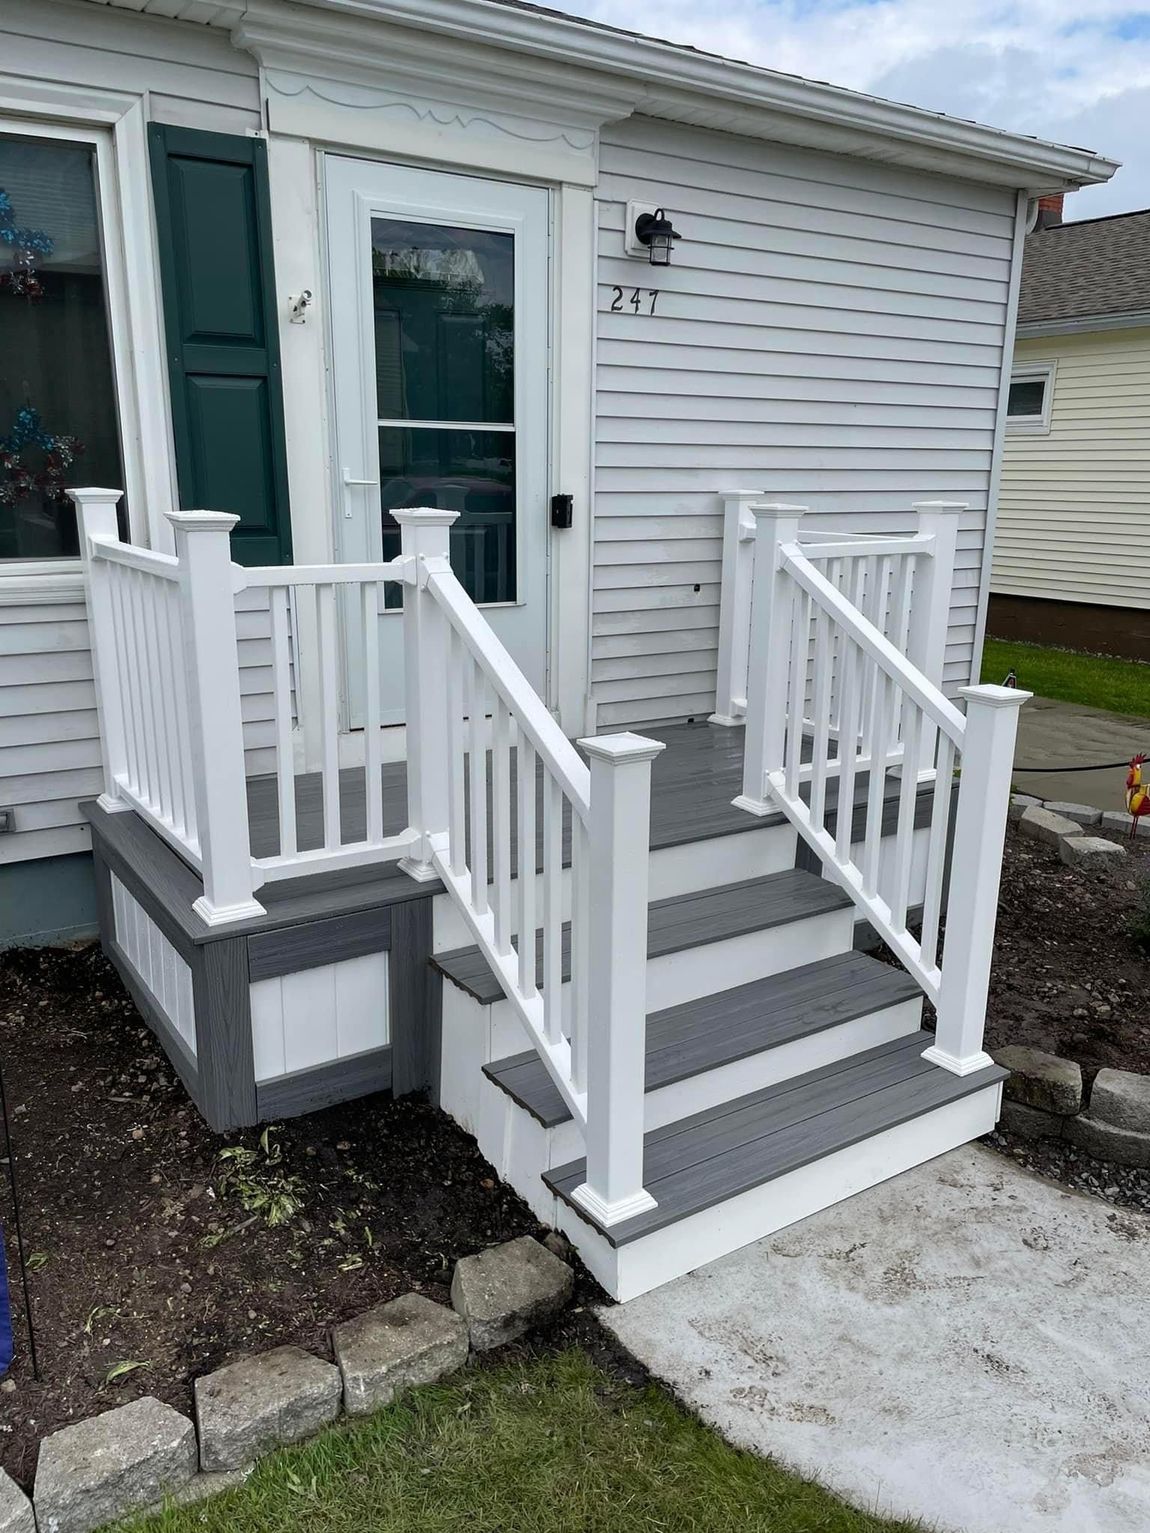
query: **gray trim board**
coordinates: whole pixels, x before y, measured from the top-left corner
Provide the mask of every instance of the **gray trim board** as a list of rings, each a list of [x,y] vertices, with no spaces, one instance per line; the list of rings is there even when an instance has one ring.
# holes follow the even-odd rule
[[[651,903],[648,919],[648,958],[652,958],[846,908],[852,903],[847,894],[836,885],[797,868]],[[433,966],[483,1005],[502,999],[504,992],[478,946],[435,955]],[[563,979],[570,978],[570,926],[563,926]],[[535,936],[541,966],[542,931]]]
[[[199,1080],[197,1104],[212,1128],[218,1131],[255,1122],[256,1102],[247,943],[242,936],[227,940],[207,944],[198,950],[192,969]]]
[[[645,1090],[651,1091],[919,997],[918,987],[906,972],[854,952],[847,952],[675,1006],[647,1017]],[[483,1067],[484,1074],[548,1129],[569,1119],[571,1113],[535,1052],[528,1051]]]
[[[392,915],[390,907],[382,906],[316,921],[253,934],[246,938],[250,980],[254,982],[389,949],[392,943]]]
[[[256,1084],[255,1091],[255,1121],[297,1116],[389,1088],[392,1083],[392,1048],[387,1046]]]
[[[433,1041],[431,1033],[437,1021],[443,979],[431,968],[433,929],[431,900],[400,904],[391,909],[390,985],[390,1035],[392,1046],[392,1089],[396,1096],[429,1088],[432,1083]]]
[[[644,1144],[644,1183],[658,1206],[611,1228],[600,1227],[571,1197],[586,1175],[585,1160],[577,1161],[543,1174],[543,1181],[614,1246],[625,1244],[945,1105],[1001,1082],[1009,1073],[995,1065],[961,1078],[921,1058],[933,1035],[923,1031],[646,1133]]]

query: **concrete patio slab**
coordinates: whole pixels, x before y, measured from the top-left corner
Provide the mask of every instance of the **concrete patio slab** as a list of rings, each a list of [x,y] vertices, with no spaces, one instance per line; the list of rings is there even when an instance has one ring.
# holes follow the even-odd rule
[[[1119,766],[1093,771],[1053,771],[1048,769],[1102,762],[1126,761],[1137,751],[1150,752],[1150,720],[1035,696],[1020,712],[1015,762],[1015,785],[1018,791],[1045,799],[1068,800],[1109,811],[1124,809],[1124,772]],[[1046,767],[1047,771],[1018,771],[1020,766]]]
[[[1038,1179],[992,1151],[969,1145],[627,1304],[602,1311],[601,1318],[627,1348],[729,1438],[819,1480],[859,1506],[922,1519],[950,1533],[1137,1533],[1150,1528],[1150,1330],[1143,1321],[1150,1288],[1150,1220]]]

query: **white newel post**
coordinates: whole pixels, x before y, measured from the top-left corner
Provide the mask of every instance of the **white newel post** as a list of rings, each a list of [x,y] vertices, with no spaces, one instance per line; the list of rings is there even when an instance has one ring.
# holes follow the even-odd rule
[[[84,575],[104,787],[97,803],[107,812],[128,811],[132,806],[118,796],[117,777],[126,772],[125,735],[121,694],[114,671],[118,661],[113,612],[105,571],[93,557],[93,542],[119,543],[117,507],[123,492],[119,490],[87,487],[67,491],[75,507]]]
[[[924,1052],[924,1057],[961,1076],[993,1063],[982,1047],[996,919],[996,913],[1019,708],[1032,694],[1014,688],[979,686],[960,689],[967,706],[955,827],[935,1043]]]
[[[250,848],[230,533],[239,517],[210,511],[169,512],[179,564],[189,709],[189,726],[204,893],[192,906],[210,926],[265,913],[253,896],[254,882]]]
[[[779,561],[779,548],[798,539],[800,521],[808,507],[752,501],[749,508],[755,519],[754,576],[751,597],[743,787],[733,804],[761,816],[772,811],[764,796],[767,773],[783,767],[786,723],[789,640],[789,608],[786,601],[788,578]]]
[[[448,742],[445,702],[447,691],[447,623],[426,585],[429,574],[449,570],[450,529],[460,513],[437,508],[411,508],[392,512],[401,527],[402,555],[413,560],[415,581],[404,585],[404,644],[408,815],[410,827],[421,835],[419,844],[397,865],[415,880],[428,881],[438,877],[432,860],[433,838],[446,836],[449,827]]]
[[[942,688],[953,584],[957,539],[961,513],[967,509],[966,503],[941,501],[916,502],[912,506],[918,517],[917,531],[934,539],[932,556],[917,559],[912,594],[912,608],[908,639],[908,658],[937,688]]]
[[[643,1185],[647,934],[651,761],[666,747],[660,742],[629,733],[580,740],[590,758],[589,891],[589,930],[583,948],[589,967],[587,995],[587,1179],[572,1196],[603,1225],[618,1223],[656,1205]]]
[[[749,642],[756,531],[752,503],[763,499],[762,491],[723,494],[724,526],[720,597],[719,638],[715,711],[708,722],[732,727],[742,722],[746,711]]]

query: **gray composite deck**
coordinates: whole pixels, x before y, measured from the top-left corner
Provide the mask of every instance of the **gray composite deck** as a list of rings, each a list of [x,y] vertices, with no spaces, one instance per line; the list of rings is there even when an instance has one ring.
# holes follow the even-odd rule
[[[643,732],[667,745],[652,767],[651,847],[657,849],[782,823],[782,814],[759,819],[731,805],[742,789],[743,729],[700,723],[668,726]],[[248,778],[247,789],[252,854],[257,857],[275,856],[280,851],[276,781],[271,775]],[[317,772],[295,777],[298,849],[311,850],[323,845],[322,780]],[[363,839],[366,833],[366,789],[364,768],[351,766],[340,771],[341,834],[345,843]],[[407,823],[406,762],[384,764],[380,784],[385,835],[400,832]],[[855,781],[855,830],[861,832],[868,789],[868,774],[860,773]],[[512,868],[517,870],[518,856],[516,816],[511,816]],[[541,868],[542,846],[541,816],[537,816],[537,869]],[[830,779],[827,796],[828,807],[837,804],[837,779]],[[564,857],[569,857],[569,812],[565,814]],[[892,830],[898,805],[892,796],[887,810]],[[542,781],[542,764],[537,766],[537,782]],[[513,789],[515,781],[514,752],[511,769]]]
[[[612,1246],[625,1244],[1005,1079],[1008,1072],[994,1065],[961,1078],[921,1058],[933,1041],[933,1034],[922,1031],[649,1132],[644,1141],[644,1184],[658,1206],[608,1229],[596,1226]],[[595,1223],[570,1197],[587,1176],[584,1159],[544,1173],[544,1181],[585,1219]]]
[[[648,918],[648,958],[654,958],[849,907],[850,898],[840,887],[804,870],[791,869],[776,873],[651,903]],[[477,945],[437,955],[432,962],[437,969],[478,1001],[487,1005],[503,998],[504,991]],[[570,925],[563,925],[562,970],[564,981],[570,977]],[[536,933],[537,973],[542,970],[542,931]]]
[[[918,997],[921,992],[907,973],[853,950],[675,1006],[647,1017],[645,1086],[648,1092]],[[547,1128],[569,1120],[570,1111],[535,1051],[528,1051],[483,1067],[486,1075]]]

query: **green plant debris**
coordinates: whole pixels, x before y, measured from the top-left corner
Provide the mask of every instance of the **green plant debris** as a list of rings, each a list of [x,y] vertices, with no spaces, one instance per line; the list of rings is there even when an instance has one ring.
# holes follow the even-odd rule
[[[119,1382],[137,1372],[151,1366],[150,1360],[145,1361],[135,1360],[124,1360],[113,1365],[108,1371],[105,1377],[105,1384],[109,1385]]]
[[[234,1197],[247,1213],[263,1219],[268,1226],[275,1227],[289,1223],[302,1208],[304,1183],[302,1178],[282,1169],[282,1149],[272,1141],[270,1126],[261,1134],[258,1150],[243,1146],[233,1146],[220,1151],[217,1156],[216,1189],[221,1198]],[[210,1238],[218,1244],[245,1227],[241,1225]]]

